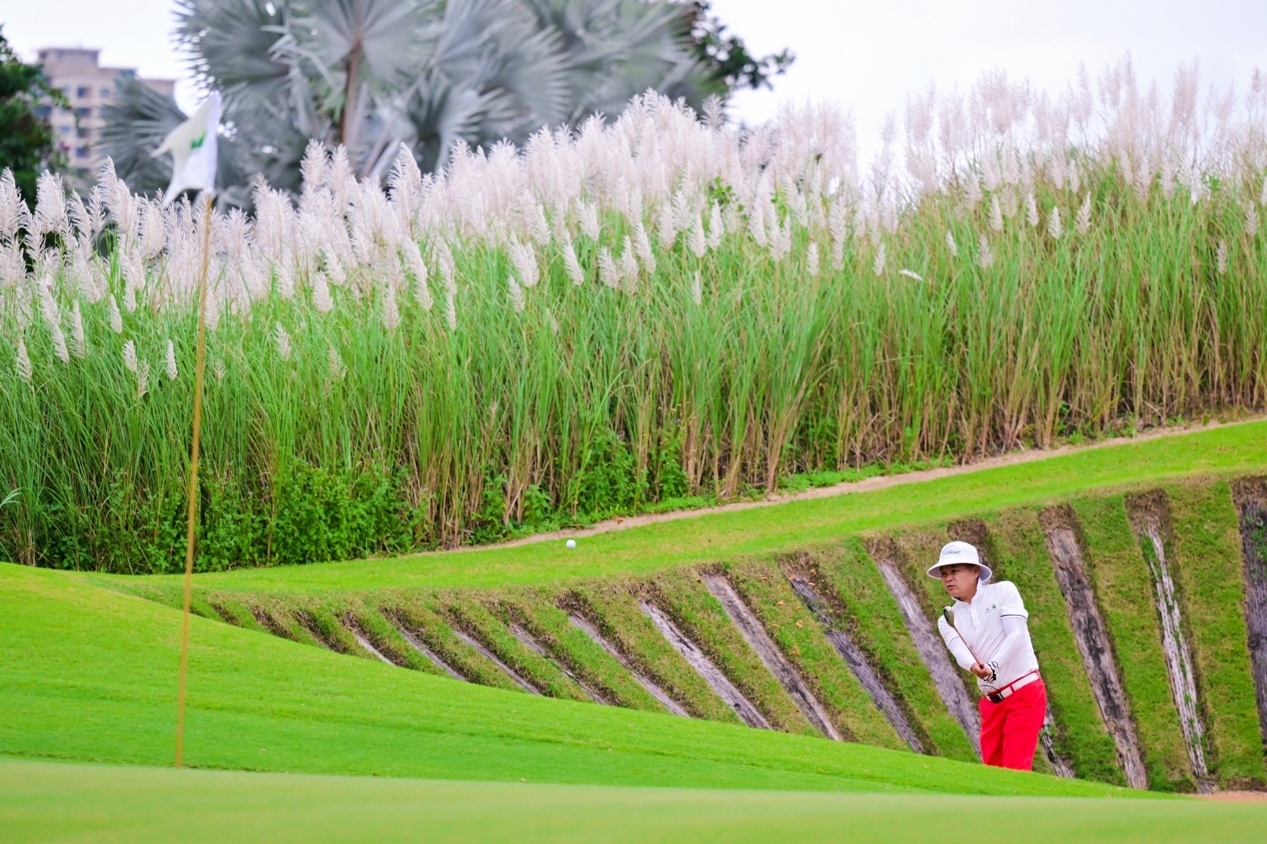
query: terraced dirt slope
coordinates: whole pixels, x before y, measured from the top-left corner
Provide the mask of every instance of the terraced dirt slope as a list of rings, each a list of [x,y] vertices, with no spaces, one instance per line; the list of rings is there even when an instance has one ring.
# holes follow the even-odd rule
[[[809,737],[509,691],[387,665],[375,657],[355,658],[261,632],[195,617],[193,625],[185,759],[191,766],[240,770],[351,774],[455,780],[825,791],[946,791],[994,794],[1095,796],[1116,793],[1104,785],[1062,781]],[[170,766],[173,747],[180,614],[156,603],[81,584],[63,573],[0,564],[0,756]],[[11,827],[0,822],[0,837],[8,840]]]
[[[1131,787],[1186,791],[1267,788],[1266,767],[1249,621],[1264,613],[1262,593],[1246,587],[1257,560],[1241,557],[1261,530],[1253,507],[1237,506],[1233,490],[1257,489],[1258,480],[1197,478],[1125,494],[1094,495],[837,538],[789,554],[701,560],[654,574],[502,589],[373,589],[286,593],[201,587],[198,606],[213,617],[254,627],[250,619],[267,618],[274,635],[377,661],[552,698],[735,723],[753,728],[963,760],[976,759],[970,702],[977,697],[964,674],[948,673],[930,625],[948,599],[924,570],[942,543],[953,537],[974,542],[1001,578],[1016,581],[1031,613],[1030,627],[1049,690],[1050,712],[1035,766],[1047,772]],[[175,604],[178,594],[163,581],[134,584],[155,599]]]

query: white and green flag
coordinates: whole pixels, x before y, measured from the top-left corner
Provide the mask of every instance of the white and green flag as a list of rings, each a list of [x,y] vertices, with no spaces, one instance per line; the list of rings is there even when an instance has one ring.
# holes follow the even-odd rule
[[[173,170],[170,184],[164,196],[164,204],[170,203],[177,195],[186,190],[214,192],[217,160],[217,133],[221,109],[220,93],[214,90],[195,114],[170,132],[152,155],[158,156],[164,153],[171,153],[173,160]]]

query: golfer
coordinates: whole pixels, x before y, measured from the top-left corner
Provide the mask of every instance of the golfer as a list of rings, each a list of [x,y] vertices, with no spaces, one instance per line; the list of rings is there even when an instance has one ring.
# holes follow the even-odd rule
[[[940,579],[948,594],[955,600],[953,607],[947,607],[937,623],[943,639],[960,666],[975,675],[983,696],[978,703],[981,716],[981,754],[986,765],[1030,771],[1046,711],[1046,692],[1027,626],[1028,615],[1016,586],[1010,582],[991,582],[992,570],[980,561],[978,550],[971,544],[956,541],[943,546],[937,563],[927,570],[928,575]]]

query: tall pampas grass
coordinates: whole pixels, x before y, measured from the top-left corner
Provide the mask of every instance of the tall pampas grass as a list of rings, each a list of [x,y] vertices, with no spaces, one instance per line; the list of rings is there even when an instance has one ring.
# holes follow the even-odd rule
[[[962,96],[921,97],[908,108],[904,139],[894,123],[875,162],[859,162],[851,125],[831,107],[787,107],[776,123],[740,131],[650,95],[613,120],[590,119],[575,132],[544,131],[523,148],[455,149],[444,168],[424,177],[407,154],[398,158],[386,185],[355,180],[345,151],[309,145],[298,197],[255,181],[255,215],[215,212],[212,229],[201,568],[290,562],[489,541],[532,528],[771,489],[796,472],[826,480],[859,465],[963,460],[1232,408],[1267,411],[1267,259],[1259,224],[1267,199],[1267,109],[1257,100],[1202,99],[1192,71],[1181,73],[1170,101],[1147,95],[1125,62],[1051,97],[993,74]],[[188,451],[175,430],[187,419],[201,252],[195,210],[133,195],[107,164],[90,195],[69,194],[56,177],[41,178],[32,213],[7,172],[0,175],[0,479],[33,492],[0,513],[0,558],[119,571],[160,570],[181,560],[164,538],[178,512]]]

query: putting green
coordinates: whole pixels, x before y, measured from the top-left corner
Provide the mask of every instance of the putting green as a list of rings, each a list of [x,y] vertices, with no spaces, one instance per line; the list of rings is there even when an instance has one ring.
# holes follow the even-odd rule
[[[91,842],[152,840],[371,841],[405,839],[435,842],[524,841],[581,842],[839,840],[858,842],[924,841],[979,843],[992,829],[1028,842],[1260,842],[1267,824],[1267,803],[1227,804],[1180,798],[1161,801],[1060,798],[1004,798],[928,795],[828,794],[791,792],[541,785],[195,771],[0,760],[0,828],[8,842],[57,840]]]

